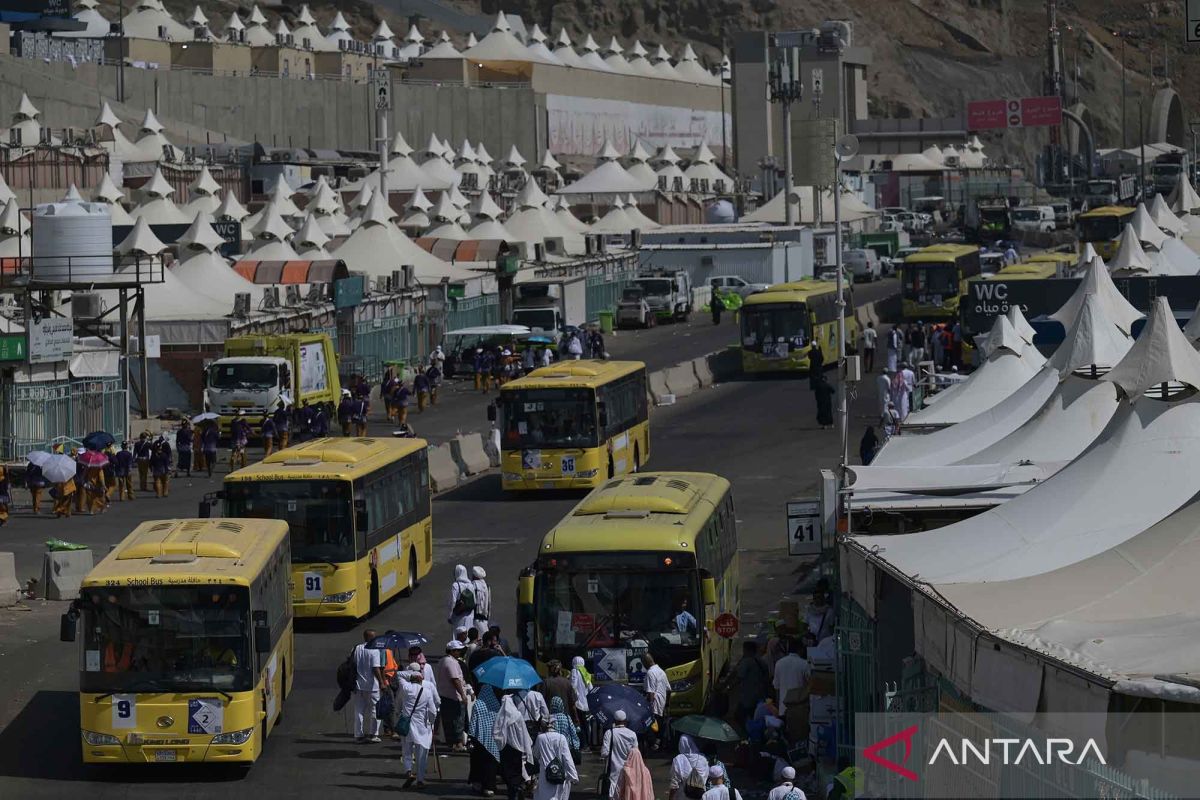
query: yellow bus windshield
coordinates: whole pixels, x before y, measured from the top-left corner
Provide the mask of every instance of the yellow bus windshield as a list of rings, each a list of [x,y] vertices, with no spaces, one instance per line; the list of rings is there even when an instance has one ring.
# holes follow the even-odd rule
[[[954,296],[959,292],[959,268],[953,263],[920,263],[910,264],[906,263],[902,270],[902,287],[905,296],[910,298],[927,295]]]
[[[531,388],[506,390],[499,399],[503,424],[501,447],[506,450],[522,449],[587,448],[597,447],[597,410],[594,390],[586,388],[562,389]]]
[[[147,585],[112,587],[90,587],[82,589],[79,608],[82,618],[84,664],[81,673],[81,693],[182,692],[239,692],[252,690],[256,682],[250,621],[249,589],[245,586],[208,584],[204,585]]]
[[[278,519],[289,523],[292,561],[296,563],[326,562],[335,564],[355,561],[357,557],[354,512],[350,481],[337,479],[277,480],[262,480],[226,483],[226,516],[240,518]]]
[[[806,304],[798,302],[781,302],[744,305],[740,311],[742,343],[744,348],[758,350],[781,343],[794,347],[802,347],[808,343],[812,334],[810,317]]]
[[[1078,218],[1080,229],[1080,240],[1084,242],[1097,242],[1114,240],[1120,236],[1128,219],[1132,215],[1132,211],[1130,215],[1121,216],[1115,215],[1093,216],[1082,216]]]
[[[700,605],[699,575],[692,553],[604,552],[542,555],[539,566],[537,645],[540,660],[557,658],[565,663],[581,652],[592,654],[599,650],[649,650],[664,669],[698,660],[702,640],[696,610]]]

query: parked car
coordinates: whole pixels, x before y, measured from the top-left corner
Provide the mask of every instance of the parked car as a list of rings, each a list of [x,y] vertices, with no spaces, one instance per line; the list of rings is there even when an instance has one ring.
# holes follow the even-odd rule
[[[1052,207],[1048,205],[1042,206],[1032,206],[1020,207],[1012,211],[1011,215],[1013,228],[1018,231],[1031,232],[1053,232],[1056,228],[1055,213]]]
[[[724,293],[734,292],[744,298],[754,293],[764,291],[770,287],[768,283],[751,283],[738,276],[732,275],[720,275],[709,278],[709,286]]]
[[[842,258],[843,263],[852,275],[855,282],[871,282],[882,278],[882,269],[879,257],[875,251],[868,248],[844,250]]]

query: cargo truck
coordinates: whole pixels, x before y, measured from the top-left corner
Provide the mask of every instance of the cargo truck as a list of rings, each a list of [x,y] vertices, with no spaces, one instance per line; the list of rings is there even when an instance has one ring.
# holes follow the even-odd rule
[[[255,429],[264,415],[274,412],[281,404],[316,405],[325,404],[331,416],[341,394],[336,353],[331,339],[325,334],[301,333],[291,334],[234,337],[226,340],[223,357],[210,364],[205,373],[204,410],[218,414],[222,431],[227,431],[233,419],[242,411]]]
[[[557,336],[569,327],[582,328],[587,324],[586,293],[586,277],[563,279],[538,279],[517,284],[513,288],[513,311],[510,323],[528,327],[531,332],[540,332]]]
[[[648,305],[659,321],[673,321],[686,322],[692,310],[693,304],[691,279],[688,272],[681,270],[671,272],[660,270],[640,273],[631,285],[641,288]]]

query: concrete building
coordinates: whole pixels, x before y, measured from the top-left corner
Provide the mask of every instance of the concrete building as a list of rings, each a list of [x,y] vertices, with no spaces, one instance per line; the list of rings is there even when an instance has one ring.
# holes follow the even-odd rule
[[[747,225],[716,225],[676,226],[643,233],[639,253],[639,270],[686,270],[698,289],[707,288],[709,278],[720,275],[736,275],[751,283],[773,284],[810,278],[814,275],[814,232],[808,227],[787,227],[757,224]]]

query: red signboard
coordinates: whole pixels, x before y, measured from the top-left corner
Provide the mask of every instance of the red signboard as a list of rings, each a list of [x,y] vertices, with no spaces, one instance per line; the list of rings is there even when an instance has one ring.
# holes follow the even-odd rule
[[[970,101],[967,108],[968,125],[966,129],[974,131],[1007,127],[1006,110],[1006,101],[1002,100]]]
[[[1062,111],[1061,98],[1057,96],[1047,96],[1045,97],[1030,97],[1021,99],[1021,118],[1023,127],[1040,126],[1058,126],[1062,124]]]
[[[738,619],[732,613],[726,612],[718,616],[714,622],[714,629],[717,634],[725,638],[733,638],[737,633],[739,629]]]
[[[967,106],[967,130],[976,131],[993,129],[1040,126],[1057,126],[1062,124],[1061,98],[1054,96],[1042,97],[1012,98],[969,102]]]

